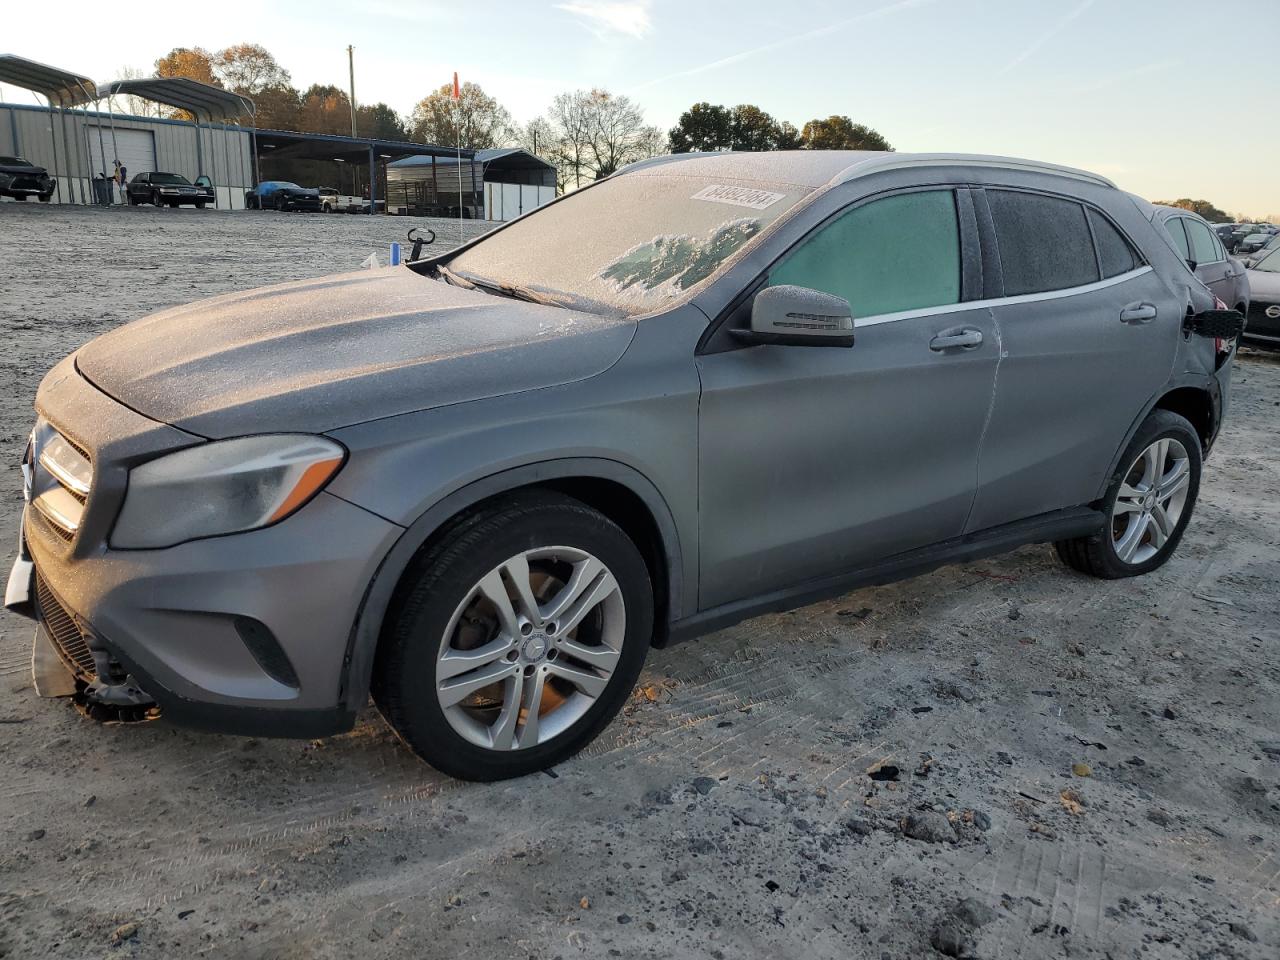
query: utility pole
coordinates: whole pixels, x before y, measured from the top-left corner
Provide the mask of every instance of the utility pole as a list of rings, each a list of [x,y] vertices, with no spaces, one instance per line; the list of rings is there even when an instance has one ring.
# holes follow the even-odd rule
[[[354,139],[357,135],[356,106],[354,79],[353,50],[353,46],[349,45],[347,49],[349,60],[349,71],[350,97],[349,101],[351,121],[351,134]]]

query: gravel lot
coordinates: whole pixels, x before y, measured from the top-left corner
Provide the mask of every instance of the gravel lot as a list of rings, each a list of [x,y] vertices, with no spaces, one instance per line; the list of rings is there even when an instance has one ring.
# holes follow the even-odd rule
[[[161,723],[99,726],[63,702],[37,700],[29,683],[30,623],[0,614],[0,957],[467,957],[920,958],[941,949],[973,957],[1275,957],[1280,954],[1280,453],[1280,361],[1249,352],[1236,361],[1234,412],[1207,468],[1197,515],[1176,558],[1154,576],[1106,584],[1068,572],[1041,546],[752,622],[650,657],[640,690],[602,740],[554,773],[491,786],[450,782],[410,756],[371,708],[351,734],[316,742],[240,739],[185,732]],[[19,459],[42,372],[88,338],[163,306],[250,286],[350,269],[413,225],[406,219],[139,209],[89,210],[0,206],[0,544],[15,542],[20,498]]]

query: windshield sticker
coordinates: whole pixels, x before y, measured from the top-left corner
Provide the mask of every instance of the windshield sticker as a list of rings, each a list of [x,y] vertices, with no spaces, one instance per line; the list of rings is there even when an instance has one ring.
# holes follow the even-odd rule
[[[601,278],[613,282],[619,291],[634,287],[647,291],[667,285],[671,294],[693,286],[710,276],[722,262],[761,229],[757,219],[744,218],[721,225],[704,238],[697,238],[686,235],[662,235],[631,249],[607,266],[600,274]]]
[[[762,210],[785,198],[785,194],[750,188],[712,184],[692,195],[692,199]]]

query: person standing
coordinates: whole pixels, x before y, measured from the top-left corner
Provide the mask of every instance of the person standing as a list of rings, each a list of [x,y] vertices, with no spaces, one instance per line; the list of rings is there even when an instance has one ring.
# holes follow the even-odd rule
[[[115,177],[119,189],[121,205],[127,202],[126,190],[127,178],[127,169],[117,158],[115,161]]]

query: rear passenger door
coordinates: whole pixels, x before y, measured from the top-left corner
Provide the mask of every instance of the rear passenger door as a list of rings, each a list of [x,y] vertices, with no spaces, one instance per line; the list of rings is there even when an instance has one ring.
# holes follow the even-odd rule
[[[1072,198],[1024,190],[989,187],[976,193],[985,260],[996,274],[995,289],[987,289],[1002,345],[995,398],[979,461],[977,497],[966,530],[974,531],[1093,501],[1133,421],[1170,375],[1183,318],[1181,304],[1110,218],[1100,210]]]

